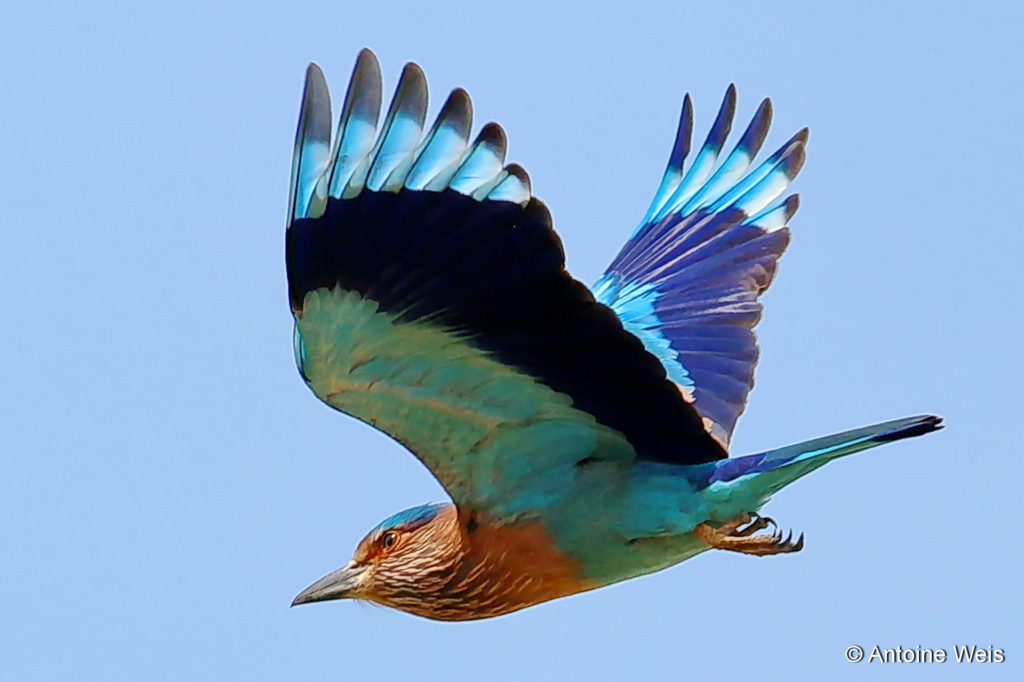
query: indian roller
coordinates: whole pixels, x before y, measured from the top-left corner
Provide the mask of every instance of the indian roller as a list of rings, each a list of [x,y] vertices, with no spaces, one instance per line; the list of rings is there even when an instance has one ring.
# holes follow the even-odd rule
[[[436,620],[466,620],[492,617],[664,569],[713,548],[761,556],[796,552],[804,543],[758,512],[774,493],[833,459],[940,428],[941,418],[915,415],[742,457],[728,457],[731,434],[751,389],[758,350],[753,330],[762,313],[759,297],[770,284],[790,237],[788,225],[798,206],[797,194],[781,197],[804,163],[808,131],[800,130],[761,163],[753,164],[773,117],[771,102],[765,98],[731,150],[723,154],[735,114],[736,90],[729,86],[711,130],[689,164],[694,109],[687,94],[666,171],[641,224],[591,289],[570,276],[547,207],[532,195],[530,178],[520,165],[505,164],[506,134],[497,123],[486,123],[471,142],[472,107],[466,90],[453,89],[426,134],[427,85],[421,67],[407,63],[379,129],[382,94],[381,67],[371,51],[359,53],[333,138],[330,99],[322,70],[312,63],[307,70],[293,159],[285,249],[295,357],[301,377],[320,400],[390,435],[416,455],[444,487],[452,501],[410,508],[383,521],[361,540],[348,564],[298,594],[293,604],[348,598],[370,601]]]

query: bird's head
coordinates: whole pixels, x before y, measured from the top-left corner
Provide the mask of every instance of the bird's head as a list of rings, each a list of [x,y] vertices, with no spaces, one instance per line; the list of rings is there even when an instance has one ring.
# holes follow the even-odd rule
[[[358,545],[349,563],[312,584],[293,600],[292,605],[347,598],[365,600],[412,612],[435,589],[442,589],[445,580],[458,564],[461,556],[457,514],[454,505],[441,503],[420,506],[395,514],[370,531]]]

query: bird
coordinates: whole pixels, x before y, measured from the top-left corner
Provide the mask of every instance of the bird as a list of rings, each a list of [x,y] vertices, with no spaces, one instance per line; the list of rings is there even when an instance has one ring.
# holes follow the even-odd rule
[[[604,274],[589,288],[568,273],[561,241],[523,166],[505,162],[507,137],[500,125],[487,122],[471,140],[472,104],[465,89],[453,89],[426,133],[428,87],[421,67],[406,63],[382,121],[382,70],[372,50],[359,52],[334,134],[330,98],[324,72],[313,62],[307,68],[293,155],[285,245],[295,360],[301,377],[320,401],[389,435],[417,456],[452,499],[400,511],[368,531],[347,563],[301,591],[292,605],[348,598],[375,603],[432,620],[459,621],[489,618],[662,570],[712,549],[762,556],[798,552],[805,544],[759,511],[776,492],[834,459],[941,428],[941,417],[925,415],[893,420],[746,456],[729,457],[730,437],[746,403],[759,353],[753,329],[762,315],[761,299],[789,242],[798,195],[782,196],[803,165],[809,130],[801,129],[762,162],[754,163],[772,121],[772,102],[765,98],[731,150],[724,153],[736,111],[736,87],[730,84],[708,135],[689,163],[693,123],[692,97],[686,94],[667,167],[648,210]]]

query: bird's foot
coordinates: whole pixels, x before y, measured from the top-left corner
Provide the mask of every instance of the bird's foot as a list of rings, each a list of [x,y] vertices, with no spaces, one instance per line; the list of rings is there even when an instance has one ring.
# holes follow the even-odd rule
[[[804,537],[802,533],[794,542],[791,530],[784,538],[781,530],[771,518],[759,516],[755,513],[745,513],[722,525],[715,527],[705,522],[698,525],[694,533],[702,540],[713,548],[733,551],[760,556],[800,551],[803,547]],[[759,531],[769,527],[774,529],[770,535],[754,535]]]

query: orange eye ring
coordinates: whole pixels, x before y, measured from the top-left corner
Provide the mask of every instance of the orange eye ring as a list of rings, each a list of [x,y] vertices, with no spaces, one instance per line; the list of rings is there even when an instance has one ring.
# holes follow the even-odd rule
[[[395,531],[386,531],[381,537],[380,543],[383,550],[388,551],[392,549],[397,543],[400,535]]]

